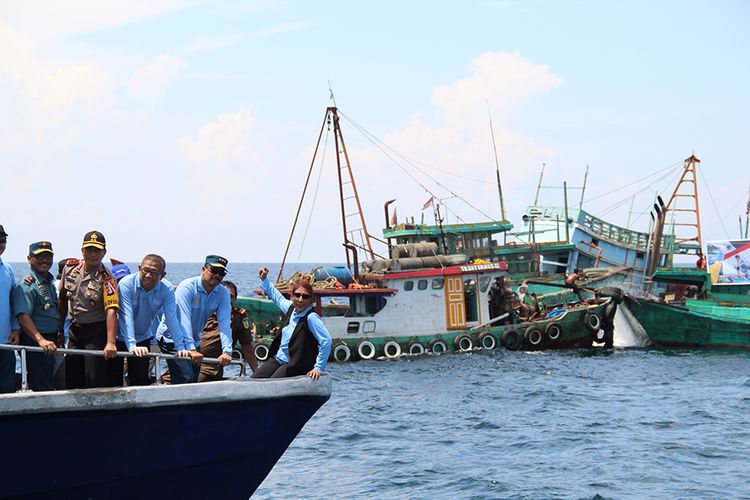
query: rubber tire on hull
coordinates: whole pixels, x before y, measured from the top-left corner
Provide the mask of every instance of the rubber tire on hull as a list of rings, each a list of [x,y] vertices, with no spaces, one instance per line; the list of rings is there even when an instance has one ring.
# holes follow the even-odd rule
[[[507,330],[503,333],[501,341],[504,347],[509,350],[515,351],[519,349],[522,344],[523,338],[520,333],[516,330]]]
[[[366,340],[359,343],[357,347],[357,352],[360,358],[364,360],[369,360],[373,359],[376,355],[377,351],[373,343],[368,340]]]
[[[338,362],[346,362],[350,361],[351,357],[351,349],[345,344],[339,344],[334,347],[333,352],[333,359]],[[343,353],[343,357],[339,357],[341,352]]]
[[[545,330],[546,335],[549,340],[553,342],[557,342],[561,338],[562,334],[562,328],[560,324],[556,322],[548,324]]]
[[[440,354],[447,353],[448,349],[447,345],[444,341],[437,339],[430,341],[428,348],[430,352],[434,354]]]
[[[270,351],[268,346],[264,343],[255,344],[254,351],[256,358],[260,361],[265,361],[268,359]]]
[[[489,333],[485,333],[479,337],[479,343],[482,348],[490,350],[497,348],[497,339],[493,334]]]
[[[413,342],[408,345],[407,351],[409,355],[420,355],[425,353],[425,348],[421,343],[417,342]]]
[[[383,349],[384,353],[387,358],[396,358],[400,356],[402,352],[400,344],[397,342],[392,340],[385,343]]]
[[[460,335],[455,339],[454,343],[456,350],[463,352],[467,352],[473,350],[473,342],[470,336],[466,335]]]
[[[543,337],[543,332],[539,327],[533,326],[527,329],[525,333],[525,339],[533,348],[538,346],[542,343]]]
[[[600,317],[597,313],[593,312],[587,312],[584,317],[584,323],[587,328],[592,332],[596,332],[601,329],[602,325],[602,321]]]

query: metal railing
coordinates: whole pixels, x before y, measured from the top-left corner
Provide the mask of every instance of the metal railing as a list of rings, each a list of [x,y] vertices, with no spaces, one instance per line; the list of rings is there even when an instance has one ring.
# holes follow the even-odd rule
[[[43,354],[53,356],[57,354],[92,356],[103,356],[103,350],[68,349],[66,348],[57,348],[54,354],[48,354],[43,348],[36,346],[29,346],[5,344],[0,344],[0,350],[19,351],[21,362],[21,391],[28,391],[28,366],[26,356],[27,351],[43,353]],[[176,355],[150,352],[142,356],[136,356],[134,353],[126,351],[117,351],[116,356],[125,358],[129,357],[150,358],[154,358],[154,374],[157,386],[163,384],[161,364],[161,360],[183,360],[193,362],[190,358],[179,357]],[[233,350],[233,359],[229,365],[240,366],[240,377],[244,377],[246,372],[245,364],[241,352],[237,350]],[[201,360],[201,364],[219,364],[218,359],[205,357]],[[240,359],[234,359],[236,355]]]

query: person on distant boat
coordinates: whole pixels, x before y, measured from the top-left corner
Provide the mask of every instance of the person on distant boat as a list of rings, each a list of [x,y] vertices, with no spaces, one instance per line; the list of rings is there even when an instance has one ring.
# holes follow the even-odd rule
[[[66,382],[66,389],[121,386],[122,378],[118,380],[110,370],[117,368],[108,361],[116,357],[117,313],[119,302],[116,280],[102,263],[106,250],[106,240],[101,232],[95,230],[85,233],[82,245],[82,260],[68,259],[62,273],[62,285],[58,302],[60,318],[58,329],[62,330],[66,316],[70,319],[69,340],[68,349],[103,350],[103,358],[95,356],[67,355],[65,360]]]
[[[276,336],[270,347],[268,360],[253,374],[252,378],[272,378],[296,376],[305,374],[317,381],[325,368],[331,350],[332,340],[320,316],[314,312],[313,304],[314,300],[313,290],[309,282],[305,278],[292,286],[291,300],[286,299],[267,279],[269,269],[264,267],[259,270],[261,288],[275,303],[284,315],[281,325],[281,334]]]
[[[697,269],[706,269],[707,265],[707,261],[702,252],[699,252],[698,257],[696,264]]]
[[[37,352],[26,352],[29,389],[33,391],[52,391],[55,387],[54,380],[55,354],[57,347],[64,345],[64,335],[59,331],[58,296],[54,287],[54,277],[49,271],[52,265],[54,253],[51,243],[46,240],[30,244],[27,258],[30,266],[30,273],[24,278],[19,280],[13,292],[13,307],[22,330],[20,338],[21,345],[40,347],[45,350],[45,354]]]
[[[11,295],[15,286],[15,278],[12,268],[0,259],[0,344],[18,344],[20,335],[18,322],[13,310],[11,299]],[[16,377],[15,373],[16,357],[14,351],[6,350],[0,350],[0,393],[11,393],[16,391]],[[7,245],[7,234],[0,224],[0,257],[4,252]]]
[[[224,286],[219,286],[227,272],[227,259],[217,255],[208,255],[205,260],[201,275],[184,280],[176,287],[175,294],[178,320],[182,328],[171,326],[163,315],[156,334],[157,342],[162,352],[190,359],[168,360],[171,383],[176,384],[196,382],[200,372],[200,365],[203,358],[200,348],[203,329],[209,317],[213,314],[217,315],[222,354],[218,357],[219,363],[224,367],[232,362],[231,325],[231,307],[229,291]]]
[[[581,279],[582,273],[579,268],[575,268],[573,273],[567,276],[565,280],[565,285],[569,288],[571,288],[578,297],[579,300],[582,300],[581,294],[581,290],[577,282]]]
[[[119,281],[120,307],[118,314],[119,331],[117,341],[118,350],[132,352],[136,357],[129,357],[127,374],[129,385],[135,386],[150,385],[149,366],[149,358],[145,357],[150,351],[150,345],[163,316],[170,330],[183,329],[177,317],[175,293],[172,284],[164,279],[166,262],[159,254],[147,254],[142,260],[137,273],[126,275]],[[123,264],[113,266],[113,271],[117,272],[116,269]],[[117,359],[122,366],[122,357]]]
[[[237,287],[232,281],[223,281],[222,285],[229,290],[232,309],[231,317],[232,345],[240,344],[244,358],[249,364],[253,372],[258,369],[258,360],[254,353],[252,324],[246,310],[235,306],[237,295]],[[207,321],[202,334],[200,350],[205,357],[218,357],[221,353],[221,346],[218,322],[214,313]],[[200,368],[198,382],[220,380],[223,376],[223,368],[219,365],[203,363]]]

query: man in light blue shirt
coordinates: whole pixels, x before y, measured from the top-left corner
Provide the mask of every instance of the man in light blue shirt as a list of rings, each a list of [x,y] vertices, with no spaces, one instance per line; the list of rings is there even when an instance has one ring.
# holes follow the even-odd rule
[[[0,344],[11,344],[15,345],[19,344],[20,332],[19,325],[11,304],[11,295],[15,286],[15,278],[12,268],[0,259]],[[16,391],[16,378],[15,374],[16,356],[14,351],[6,350],[0,350],[0,393],[11,393]],[[5,252],[8,234],[0,224],[0,256]]]
[[[142,259],[138,273],[128,274],[119,281],[120,305],[118,312],[118,320],[119,330],[117,338],[118,350],[127,350],[136,355],[128,359],[128,380],[130,385],[150,385],[148,352],[150,344],[162,317],[171,331],[183,329],[177,318],[175,296],[172,284],[164,279],[166,263],[162,257],[156,254],[148,254]],[[122,358],[117,358],[121,362]]]
[[[216,255],[208,255],[205,260],[201,275],[182,281],[177,287],[175,294],[178,320],[182,328],[171,327],[163,316],[156,334],[157,341],[162,352],[168,354],[176,354],[181,357],[189,355],[192,361],[186,360],[168,360],[171,382],[177,384],[197,381],[203,356],[199,351],[200,342],[203,329],[210,315],[216,312],[222,348],[222,353],[218,360],[223,367],[232,361],[231,325],[231,306],[229,292],[225,287],[219,286],[227,272],[226,266],[228,262],[226,258]]]

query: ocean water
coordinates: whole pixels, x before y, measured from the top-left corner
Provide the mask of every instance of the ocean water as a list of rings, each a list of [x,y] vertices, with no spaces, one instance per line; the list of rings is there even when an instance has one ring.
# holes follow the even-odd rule
[[[509,498],[514,499],[593,498],[750,498],[750,352],[723,350],[702,351],[631,347],[616,347],[528,353],[500,350],[327,365],[334,382],[333,396],[305,427],[252,498],[286,499],[291,498]],[[241,295],[249,295],[258,285],[257,270],[262,264],[230,264],[229,278],[238,284]],[[200,271],[199,264],[168,264],[168,278],[175,283]],[[310,270],[311,264],[288,265],[286,276],[297,270]],[[278,265],[268,265],[275,279]],[[247,432],[253,433],[253,422],[247,422]]]

